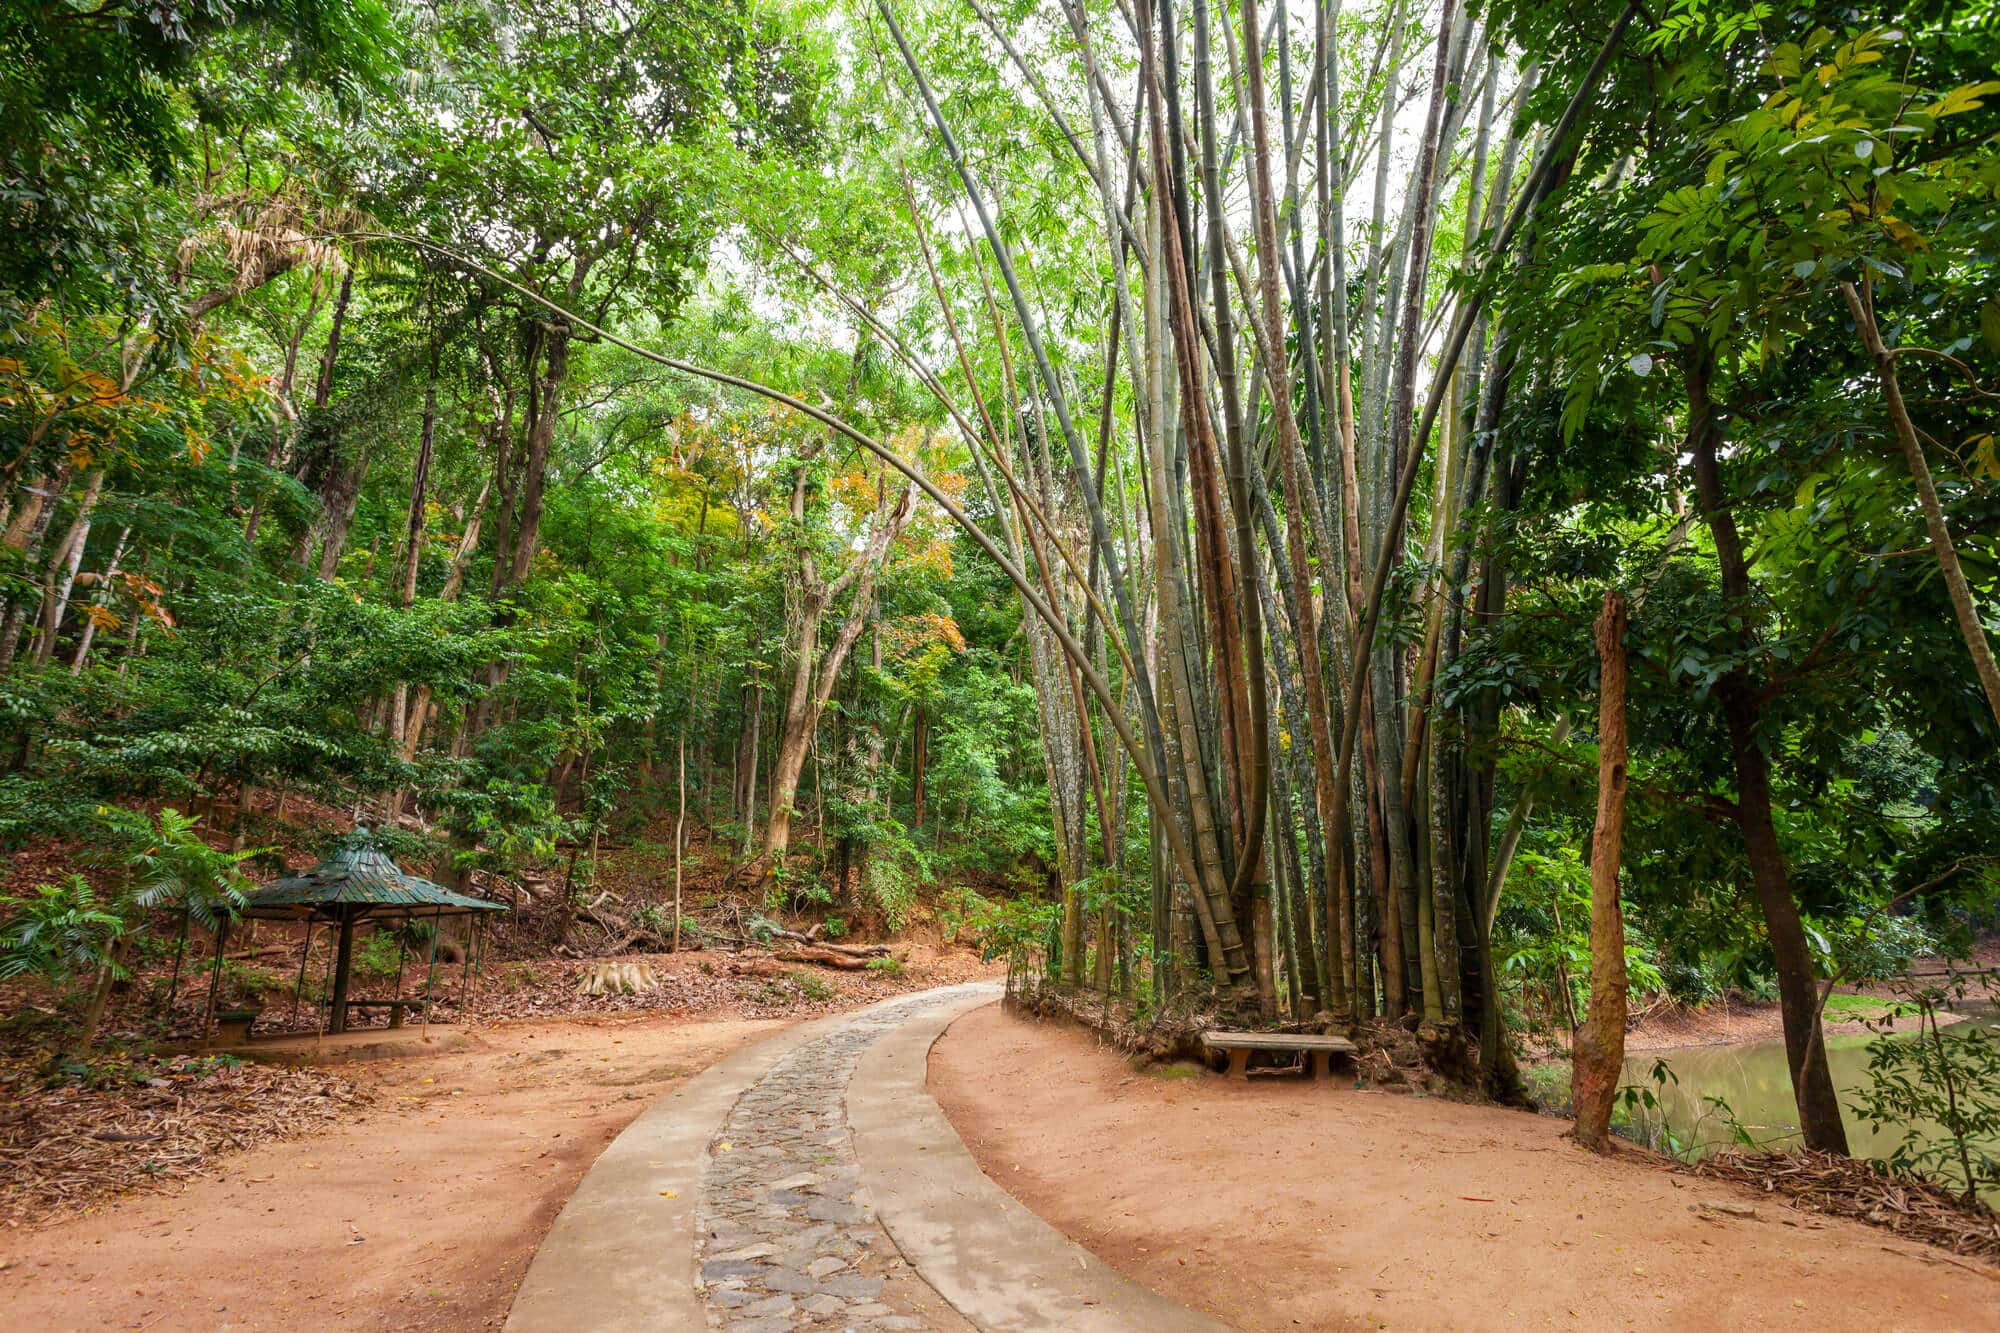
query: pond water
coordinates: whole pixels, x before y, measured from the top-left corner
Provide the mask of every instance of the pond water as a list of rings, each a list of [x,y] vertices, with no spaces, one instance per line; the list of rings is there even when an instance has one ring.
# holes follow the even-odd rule
[[[1665,1125],[1679,1141],[1702,1154],[1737,1142],[1730,1119],[1705,1099],[1719,1096],[1759,1146],[1786,1147],[1798,1143],[1798,1123],[1783,1041],[1773,1040],[1629,1055],[1624,1065],[1623,1082],[1654,1090],[1661,1103]],[[1856,1093],[1868,1083],[1868,1034],[1830,1034],[1827,1038],[1829,1067],[1842,1105],[1850,1147],[1856,1155],[1886,1160],[1903,1140],[1909,1126],[1897,1124],[1875,1129],[1855,1111]],[[1642,1111],[1633,1117],[1635,1137],[1658,1144],[1662,1114]],[[1663,1059],[1676,1077],[1662,1088],[1652,1080],[1655,1061]],[[1990,1202],[2000,1203],[2000,1188],[1982,1191]],[[1989,1016],[1967,1020],[2000,1029]],[[1956,1023],[1943,1029],[1947,1039],[1964,1026]],[[1917,1128],[1937,1130],[1927,1121]]]

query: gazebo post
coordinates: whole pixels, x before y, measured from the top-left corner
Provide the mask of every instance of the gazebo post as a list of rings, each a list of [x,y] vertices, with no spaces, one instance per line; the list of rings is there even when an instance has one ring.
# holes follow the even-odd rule
[[[469,998],[470,994],[470,981],[479,923],[476,916],[467,913],[467,928],[461,980],[460,1021],[462,1025],[470,1026]]]
[[[215,1016],[218,1008],[218,989],[229,923],[229,919],[225,916],[218,921],[215,938],[215,949],[209,989],[205,1004],[200,1036],[200,1041],[207,1042],[210,1038]]]
[[[315,1009],[319,1019],[315,1048],[326,1033],[330,1010],[330,1000],[334,954],[334,950],[329,949],[327,962],[322,974],[322,983],[320,1000]]]
[[[191,909],[184,909],[182,926],[179,935],[169,992],[166,1004],[166,1014],[170,1031],[174,1024],[173,1014],[178,994],[178,985],[189,935],[191,916]]]
[[[341,910],[332,997],[332,1011],[329,1030],[336,1034],[346,1031],[346,1000],[349,987],[355,917],[350,909],[343,906]]]
[[[431,1005],[432,992],[435,985],[438,941],[438,927],[441,922],[442,910],[441,906],[433,913],[433,927],[430,940],[429,974],[426,983],[424,1001],[420,1022],[423,1029],[427,1032],[429,1010]]]
[[[300,969],[295,987],[294,1006],[292,1021],[297,1025],[304,981],[308,964],[314,927],[314,923],[309,918],[306,923],[308,927],[302,952]]]

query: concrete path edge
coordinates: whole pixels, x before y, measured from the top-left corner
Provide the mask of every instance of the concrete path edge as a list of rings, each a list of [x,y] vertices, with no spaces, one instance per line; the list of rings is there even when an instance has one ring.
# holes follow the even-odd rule
[[[992,999],[990,990],[943,1011],[918,1017],[886,1034],[861,1058],[848,1092],[848,1116],[866,1196],[880,1221],[919,1276],[978,1328],[994,1333],[1057,1329],[1072,1333],[1220,1333],[1230,1326],[1173,1302],[1121,1275],[1015,1200],[981,1170],[927,1088],[929,1050],[953,1022]]]
[[[870,1010],[908,1001],[907,993],[868,1007],[802,1023],[731,1053],[649,1107],[609,1144],[584,1177],[538,1249],[517,1292],[505,1327],[513,1333],[625,1333],[629,1330],[706,1330],[706,1313],[696,1287],[696,1210],[700,1199],[708,1145],[743,1092],[760,1081],[786,1054]]]

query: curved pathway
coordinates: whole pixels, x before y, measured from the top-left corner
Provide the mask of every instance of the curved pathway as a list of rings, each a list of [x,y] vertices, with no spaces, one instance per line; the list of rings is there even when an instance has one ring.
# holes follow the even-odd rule
[[[507,1326],[516,1333],[719,1328],[735,1333],[786,1333],[793,1329],[1078,1330],[1206,1333],[1223,1327],[1130,1283],[1028,1212],[981,1173],[924,1087],[928,1049],[954,1018],[997,997],[997,986],[987,983],[926,991],[794,1028],[720,1062],[648,1110],[606,1150],[558,1219],[522,1283]]]

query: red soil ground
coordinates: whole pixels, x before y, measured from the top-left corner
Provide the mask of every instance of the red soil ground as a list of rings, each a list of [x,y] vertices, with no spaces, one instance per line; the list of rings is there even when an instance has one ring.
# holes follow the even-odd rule
[[[376,1106],[340,1129],[237,1153],[180,1194],[133,1196],[71,1221],[0,1230],[0,1322],[8,1330],[469,1330],[501,1326],[531,1255],[582,1176],[612,1137],[657,1098],[731,1049],[786,1026],[784,1022],[633,1014],[495,1025],[475,1031],[465,1049],[437,1056],[340,1067],[376,1093]]]
[[[1820,1220],[1726,1184],[1683,1177],[1634,1149],[1600,1160],[1567,1143],[1561,1122],[1519,1112],[1277,1079],[1239,1083],[1204,1074],[1139,1073],[1084,1031],[1021,1020],[991,1005],[956,1023],[931,1053],[930,1087],[986,1173],[1040,1215],[1132,1279],[1244,1329],[1737,1329],[1877,1332],[2000,1328],[2000,1276],[1859,1224]],[[1752,1218],[1702,1208],[1703,1203],[1755,1208]]]

